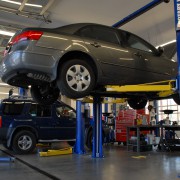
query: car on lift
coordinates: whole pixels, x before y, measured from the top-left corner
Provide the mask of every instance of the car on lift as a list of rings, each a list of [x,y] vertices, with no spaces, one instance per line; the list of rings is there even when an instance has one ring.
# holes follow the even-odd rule
[[[88,95],[96,93],[96,91],[103,90],[105,85],[130,85],[154,82],[158,81],[169,80],[177,77],[177,63],[165,57],[161,48],[157,49],[143,39],[127,31],[107,26],[90,23],[77,23],[52,29],[44,28],[26,28],[19,31],[11,38],[6,48],[5,55],[0,66],[0,74],[2,81],[14,86],[26,88],[31,84],[31,95],[38,103],[47,104],[54,102],[58,97],[60,92],[70,98],[81,98]],[[132,108],[139,109],[143,108],[149,99],[153,99],[157,98],[157,93],[141,93],[131,94],[122,94],[122,96],[128,98],[128,102]]]
[[[4,146],[6,148],[13,151],[18,154],[25,154],[32,153],[35,149],[37,143],[50,143],[63,141],[67,141],[71,145],[75,145],[76,135],[76,111],[71,107],[61,101],[57,101],[50,105],[45,106],[38,104],[34,101],[27,99],[7,98],[9,99],[3,99],[0,104],[0,141]],[[90,149],[92,148],[92,126],[89,118],[85,118],[85,142],[86,146]],[[103,123],[103,140],[107,140],[109,136],[109,127]]]

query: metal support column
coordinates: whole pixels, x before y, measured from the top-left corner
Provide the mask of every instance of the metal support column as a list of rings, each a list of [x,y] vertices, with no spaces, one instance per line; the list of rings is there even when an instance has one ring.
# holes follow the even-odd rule
[[[179,93],[180,96],[180,0],[174,0],[174,9],[175,25],[176,32],[177,48],[177,54],[178,70],[177,85],[177,89]]]
[[[108,113],[108,103],[105,103],[104,106],[104,112],[107,113]],[[108,98],[105,98],[106,101],[108,101]]]
[[[23,96],[27,96],[27,89],[22,88],[18,88],[20,89],[17,91],[19,91],[19,95],[23,97]]]
[[[76,126],[76,143],[74,149],[74,153],[79,154],[84,154],[85,152],[85,138],[84,140],[85,136],[85,125],[84,118],[82,116],[82,108],[83,110],[82,106],[83,106],[81,101],[78,101],[77,99],[76,104],[77,119]]]
[[[103,141],[102,130],[102,109],[101,98],[99,97],[94,97],[93,100],[93,116],[94,120],[93,133],[93,146],[92,157],[95,158],[102,158],[104,157],[103,154],[102,139]]]

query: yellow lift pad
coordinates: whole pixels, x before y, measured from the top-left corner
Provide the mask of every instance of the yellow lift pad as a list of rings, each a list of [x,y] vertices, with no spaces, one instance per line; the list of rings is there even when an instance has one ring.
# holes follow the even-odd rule
[[[39,154],[41,157],[54,156],[61,155],[72,154],[73,150],[72,151],[72,147],[67,147],[69,148],[65,148],[57,150],[49,150],[46,152],[39,152]]]
[[[151,92],[156,91],[154,92],[159,91],[170,91],[174,88],[173,85],[175,82],[175,80],[170,80],[168,81],[163,81],[150,83],[134,85],[128,85],[120,86],[114,85],[116,86],[112,85],[107,85],[106,88],[107,92],[115,91],[116,92],[147,92],[145,91]]]
[[[106,90],[106,92],[112,93],[116,92],[117,93],[125,93],[129,92],[131,93],[152,92],[156,92],[159,97],[167,97],[175,93],[176,93],[176,80],[166,80],[168,81],[163,81],[148,83],[144,84],[132,85],[125,85],[121,86],[115,85],[109,85],[105,86]],[[104,99],[103,98],[102,103],[122,103],[126,102],[127,98],[115,98],[117,99],[109,100]],[[86,98],[81,99],[82,102],[89,103],[93,103],[93,98],[91,97],[84,97]]]

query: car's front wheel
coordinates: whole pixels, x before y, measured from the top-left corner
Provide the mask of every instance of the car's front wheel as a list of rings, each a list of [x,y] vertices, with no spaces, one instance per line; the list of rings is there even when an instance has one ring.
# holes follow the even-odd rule
[[[146,99],[139,97],[135,97],[137,98],[132,98],[128,99],[128,103],[131,108],[135,109],[139,110],[137,109],[141,109],[145,108],[145,107],[147,103],[147,99]]]
[[[31,95],[34,100],[40,104],[42,104],[46,105],[51,104],[57,100],[59,96],[60,92],[58,88],[56,87],[51,87],[47,85],[45,86],[31,86]]]
[[[69,60],[62,65],[60,71],[60,75],[59,75],[57,83],[59,88],[62,93],[63,94],[70,98],[81,98],[90,94],[90,92],[94,89],[95,83],[95,75],[91,66],[85,60],[79,59],[71,59],[73,60]]]
[[[36,139],[35,135],[31,132],[26,130],[22,130],[22,131],[17,132],[13,138],[12,143],[12,148],[15,153],[20,154],[25,154],[32,153],[34,150],[36,146]]]

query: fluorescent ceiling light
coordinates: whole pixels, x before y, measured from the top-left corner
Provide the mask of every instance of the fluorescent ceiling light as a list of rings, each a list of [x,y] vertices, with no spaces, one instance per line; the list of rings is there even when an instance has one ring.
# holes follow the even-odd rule
[[[9,36],[13,36],[15,33],[7,31],[1,30],[0,29],[0,34],[3,35]]]
[[[156,46],[157,49],[160,45],[162,47],[168,45],[169,44],[171,44],[177,41],[175,40],[171,40],[173,41],[170,41],[166,43]]]
[[[14,1],[8,0],[2,0],[0,1],[11,3],[12,4],[21,5],[22,3]],[[42,8],[42,5],[35,4],[25,3],[26,7],[27,6],[35,7]]]

